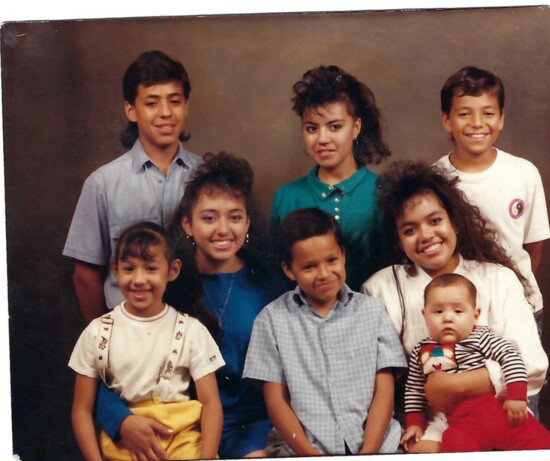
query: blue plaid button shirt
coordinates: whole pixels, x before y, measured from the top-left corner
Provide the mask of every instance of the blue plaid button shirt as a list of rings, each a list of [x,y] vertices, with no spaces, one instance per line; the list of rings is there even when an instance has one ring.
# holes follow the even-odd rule
[[[397,333],[386,312],[384,305],[378,300],[367,295],[354,292],[344,285],[335,306],[325,318],[321,316],[305,302],[298,288],[283,295],[263,309],[255,320],[243,374],[247,378],[284,384],[288,387],[291,398],[291,407],[301,423],[309,440],[315,448],[327,454],[344,454],[346,444],[353,454],[359,451],[363,443],[364,425],[373,396],[375,376],[376,372],[385,368],[406,368],[407,364]],[[394,453],[398,447],[401,429],[397,421],[392,418],[379,453]]]

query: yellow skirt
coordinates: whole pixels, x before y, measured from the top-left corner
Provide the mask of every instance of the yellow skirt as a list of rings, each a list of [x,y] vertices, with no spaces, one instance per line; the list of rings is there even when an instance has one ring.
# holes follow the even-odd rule
[[[200,424],[202,404],[195,400],[177,402],[157,403],[150,400],[128,406],[135,415],[151,418],[171,428],[175,432],[168,436],[156,436],[166,452],[169,460],[192,459],[199,458],[202,445],[202,439],[200,429]],[[105,432],[101,431],[100,436],[100,445],[104,459],[112,461],[131,461],[130,453],[124,446],[122,442],[114,442]]]

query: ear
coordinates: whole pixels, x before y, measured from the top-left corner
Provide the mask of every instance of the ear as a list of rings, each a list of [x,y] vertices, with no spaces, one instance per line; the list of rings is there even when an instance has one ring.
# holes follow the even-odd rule
[[[425,317],[425,308],[422,308],[421,312],[423,317],[424,315]]]
[[[502,108],[501,115],[499,123],[499,129],[502,130],[504,126],[505,116],[505,110],[503,109]]]
[[[247,212],[246,223],[246,231],[247,233],[250,227],[250,217]]]
[[[130,104],[127,100],[124,104],[125,113],[127,117],[130,122],[137,122],[137,117],[136,117],[134,105]]]
[[[451,133],[452,131],[451,125],[449,117],[446,113],[442,111],[441,114],[441,118],[443,127],[446,132]]]
[[[170,269],[169,270],[168,281],[174,281],[178,276],[180,272],[182,265],[182,263],[180,259],[174,259],[171,263]]]
[[[355,140],[358,136],[361,130],[362,122],[360,117],[357,117],[354,122],[353,133],[353,139]]]
[[[113,258],[110,260],[110,264],[112,272],[116,274],[117,272],[118,265],[114,258]]]
[[[480,308],[476,307],[474,311],[474,318],[477,324],[478,319],[480,315]]]
[[[287,264],[283,261],[281,264],[282,269],[287,278],[288,278],[293,281],[296,281],[296,278]]]
[[[184,217],[181,222],[181,225],[186,234],[191,237],[192,235],[192,228],[190,220],[186,217]]]

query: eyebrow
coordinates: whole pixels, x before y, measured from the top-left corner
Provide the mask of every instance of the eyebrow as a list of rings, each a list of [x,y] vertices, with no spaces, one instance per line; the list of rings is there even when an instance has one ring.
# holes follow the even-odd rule
[[[441,210],[434,210],[424,217],[428,218],[433,217],[433,216],[438,214],[441,213]],[[418,221],[408,221],[403,223],[398,227],[401,228],[414,224]]]

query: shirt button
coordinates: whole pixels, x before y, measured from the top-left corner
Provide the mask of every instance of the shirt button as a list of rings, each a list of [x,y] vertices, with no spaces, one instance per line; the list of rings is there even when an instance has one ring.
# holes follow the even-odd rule
[[[337,207],[336,206],[334,210],[337,212],[338,212],[341,210]]]
[[[329,190],[333,190],[333,186],[331,184],[328,188]]]
[[[327,194],[323,192],[321,195],[324,199],[327,195]]]
[[[338,216],[337,214],[335,217],[336,220],[339,220],[340,218],[339,214]]]
[[[341,200],[337,197],[334,199],[336,203],[337,203]]]

